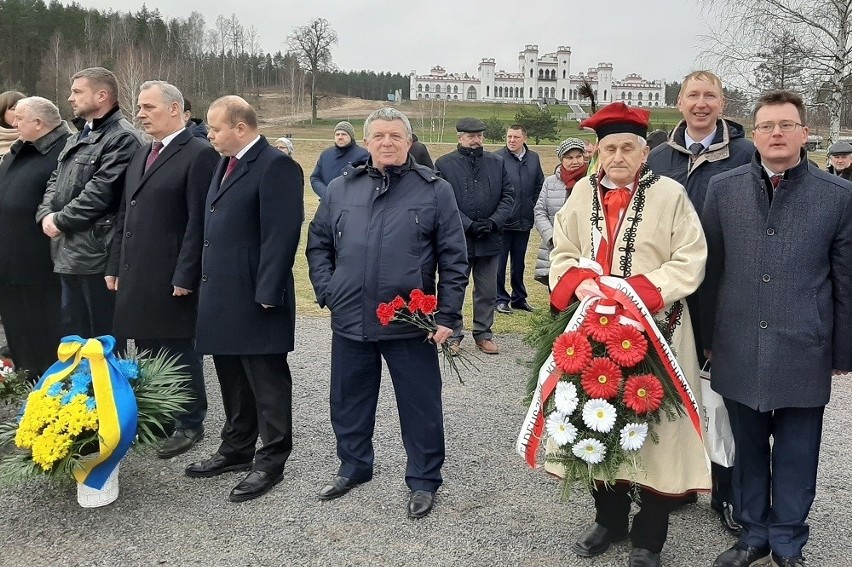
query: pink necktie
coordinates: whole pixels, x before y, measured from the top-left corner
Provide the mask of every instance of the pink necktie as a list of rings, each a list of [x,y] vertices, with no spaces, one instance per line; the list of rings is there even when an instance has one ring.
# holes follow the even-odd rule
[[[159,156],[160,152],[164,146],[160,141],[154,141],[150,152],[147,158],[145,166],[146,172],[156,160]]]
[[[770,180],[772,184],[773,188],[777,188],[783,178],[783,175],[778,174],[780,175],[774,175],[770,177]]]
[[[231,174],[235,168],[238,162],[238,158],[232,156],[230,158],[223,176],[222,181],[226,180]]]

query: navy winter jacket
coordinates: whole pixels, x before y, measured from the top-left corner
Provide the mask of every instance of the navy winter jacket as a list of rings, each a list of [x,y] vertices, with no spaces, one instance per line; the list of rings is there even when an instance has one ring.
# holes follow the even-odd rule
[[[424,332],[409,324],[395,322],[382,327],[376,315],[377,304],[392,301],[398,294],[407,300],[412,289],[421,289],[429,295],[437,292],[438,310],[434,318],[438,324],[454,329],[462,325],[461,311],[468,279],[466,275],[467,259],[464,232],[452,188],[431,169],[418,165],[410,157],[406,165],[385,170],[383,174],[368,164],[348,168],[330,184],[309,227],[307,250],[310,277],[319,306],[330,308],[332,331],[351,339],[361,341],[376,341],[424,336]]]
[[[350,165],[356,166],[365,163],[369,156],[367,150],[357,145],[353,140],[350,144],[342,148],[335,145],[324,150],[320,155],[314,170],[310,177],[311,187],[320,199],[324,197],[328,186],[331,181],[341,175],[344,169]]]
[[[544,178],[539,156],[536,152],[529,150],[524,143],[526,151],[520,159],[506,147],[499,150],[495,153],[502,156],[509,178],[514,190],[514,202],[512,211],[504,226],[504,230],[519,231],[530,231],[534,225],[534,209],[543,186]]]

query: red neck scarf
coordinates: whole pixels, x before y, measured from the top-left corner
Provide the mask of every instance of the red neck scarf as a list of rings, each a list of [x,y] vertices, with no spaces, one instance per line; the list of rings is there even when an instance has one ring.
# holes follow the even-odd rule
[[[570,192],[577,181],[586,176],[586,168],[582,166],[571,172],[570,172],[560,165],[559,168],[559,174],[560,178],[565,185],[568,192]]]

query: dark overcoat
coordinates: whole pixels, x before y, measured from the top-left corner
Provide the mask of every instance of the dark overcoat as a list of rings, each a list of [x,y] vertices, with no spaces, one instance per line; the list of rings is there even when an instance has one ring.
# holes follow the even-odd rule
[[[752,162],[711,178],[701,219],[708,243],[707,275],[701,291],[702,332],[712,351],[712,388],[721,395],[762,412],[780,408],[824,406],[830,399],[832,369],[852,370],[852,184],[809,165],[803,151],[800,163],[788,171],[769,202],[769,179],[756,152]]]
[[[467,241],[468,258],[494,256],[502,253],[502,237],[504,226],[512,211],[514,200],[514,189],[501,156],[484,150],[477,160],[475,168],[470,158],[457,150],[438,158],[435,165],[437,170],[453,187]],[[495,229],[478,237],[469,233],[469,228],[474,221],[485,219],[491,220]]]
[[[206,202],[197,337],[197,350],[202,353],[224,355],[282,354],[293,350],[295,329],[295,296],[292,270],[304,216],[304,202],[301,170],[290,157],[270,146],[263,136],[241,158],[229,177],[221,182],[228,159],[222,158],[213,176]],[[264,309],[263,304],[274,306]]]
[[[194,336],[197,313],[197,294],[200,272],[205,197],[214,171],[218,163],[218,155],[209,143],[195,137],[185,128],[164,149],[146,172],[145,166],[152,144],[145,145],[135,153],[126,171],[125,190],[118,214],[107,273],[119,277],[113,332],[118,336],[142,339],[188,338]],[[194,291],[188,296],[173,297],[173,285]]]
[[[42,201],[47,183],[56,166],[58,156],[63,149],[70,132],[64,123],[35,142],[15,141],[0,165],[0,284],[31,285],[47,284],[48,280],[59,279],[54,273],[50,252],[50,240],[34,220],[35,212]]]

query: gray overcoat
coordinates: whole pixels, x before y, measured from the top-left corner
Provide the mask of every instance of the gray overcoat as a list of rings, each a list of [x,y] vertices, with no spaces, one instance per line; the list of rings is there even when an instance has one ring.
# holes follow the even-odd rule
[[[762,412],[780,408],[824,406],[830,399],[832,369],[852,370],[852,184],[811,166],[803,150],[800,163],[788,171],[769,201],[770,182],[756,151],[752,162],[711,178],[701,219],[709,248],[705,282],[701,292],[702,332],[712,351],[712,388],[723,396]]]

